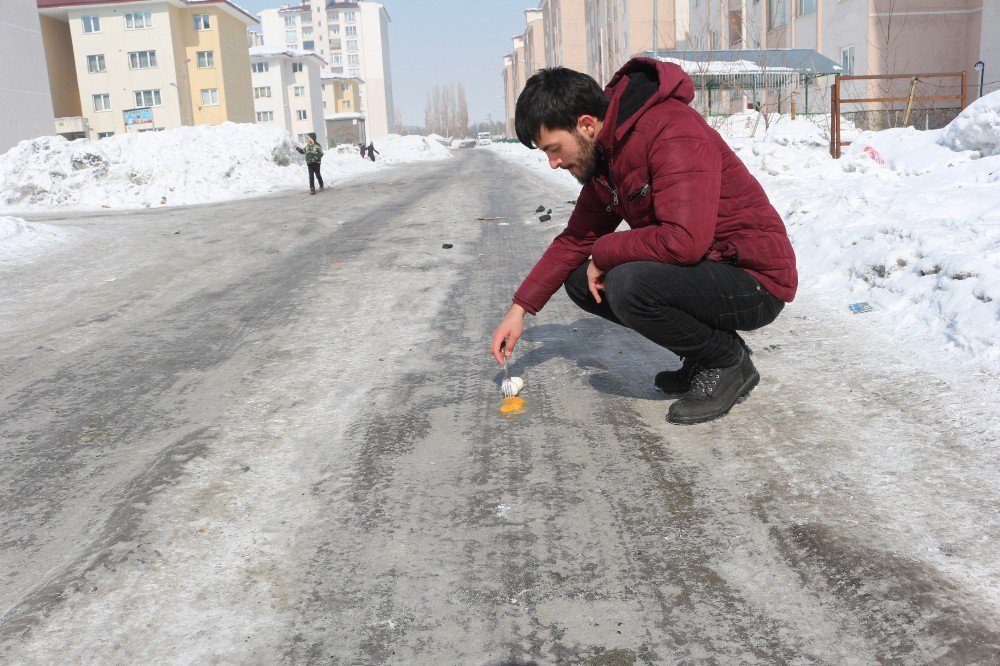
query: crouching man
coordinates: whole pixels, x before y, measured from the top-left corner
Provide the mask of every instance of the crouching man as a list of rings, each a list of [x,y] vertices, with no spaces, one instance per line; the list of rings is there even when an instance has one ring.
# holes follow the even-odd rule
[[[536,314],[561,285],[580,308],[635,331],[684,359],[680,370],[659,372],[653,381],[659,390],[679,396],[666,417],[671,423],[694,424],[723,416],[755,387],[760,378],[750,358],[750,350],[736,331],[756,329],[771,323],[794,296],[797,285],[795,258],[784,225],[757,181],[714,129],[689,105],[695,95],[692,81],[678,66],[645,58],[634,58],[614,76],[603,93],[592,77],[564,68],[543,69],[529,79],[516,104],[515,127],[522,144],[545,151],[551,167],[566,169],[584,185],[566,229],[555,238],[514,295],[512,305],[492,335],[491,352],[498,361],[511,353],[523,331],[525,313]],[[615,233],[623,218],[631,228]]]

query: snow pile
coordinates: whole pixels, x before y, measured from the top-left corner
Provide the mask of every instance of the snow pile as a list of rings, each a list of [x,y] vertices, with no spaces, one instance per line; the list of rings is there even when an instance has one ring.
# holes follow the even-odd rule
[[[978,159],[972,151],[955,152],[937,144],[937,139],[949,129],[923,132],[911,128],[862,133],[840,161],[830,158],[827,146],[779,139],[790,123],[782,119],[764,141],[727,138],[740,157],[757,176],[787,225],[797,256],[802,291],[819,294],[847,316],[847,304],[867,300],[876,310],[863,315],[874,325],[907,337],[929,334],[939,348],[953,352],[952,357],[1000,370],[1000,318],[1000,212],[994,203],[1000,199],[1000,156]]]
[[[973,150],[978,152],[983,156],[992,156],[1000,154],[1000,90],[982,97],[963,110],[957,118],[946,127],[938,142],[942,145],[957,151]]]
[[[784,117],[772,122],[763,139],[763,143],[772,143],[784,146],[807,147],[828,147],[830,139],[828,131],[809,118],[802,117],[795,119]]]
[[[574,199],[581,189],[581,185],[568,171],[561,169],[552,169],[549,165],[546,155],[540,150],[527,148],[519,143],[492,143],[488,146],[478,148],[492,151],[506,160],[524,167],[549,180],[555,184],[563,186],[567,189],[567,196],[571,195]]]
[[[28,222],[20,218],[0,216],[0,264],[12,263],[26,260],[56,244],[65,243],[70,234],[64,229],[50,225]]]
[[[303,156],[296,152],[295,143],[285,131],[260,125],[226,123],[215,126],[184,127],[167,131],[117,135],[99,140],[68,141],[58,136],[25,140],[0,157],[0,210],[128,208],[213,202],[245,197],[293,187],[301,188],[306,178]],[[447,151],[419,137],[388,137],[378,142],[379,164],[360,159],[355,146],[350,151],[330,150],[323,159],[322,172],[328,183],[381,168],[384,164],[448,157]]]
[[[413,135],[402,136],[391,134],[374,142],[375,147],[379,154],[375,157],[380,161],[388,163],[398,163],[451,158],[451,152],[439,143],[428,137]],[[352,147],[352,150],[356,155],[357,151]]]

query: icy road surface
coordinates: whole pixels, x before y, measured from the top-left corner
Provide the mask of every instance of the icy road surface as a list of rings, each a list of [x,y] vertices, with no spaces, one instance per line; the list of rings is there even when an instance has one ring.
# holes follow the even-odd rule
[[[803,292],[772,326],[748,336],[763,382],[722,421],[691,427],[667,425],[667,402],[651,389],[653,374],[678,360],[628,332],[580,313],[559,293],[528,329],[511,370],[526,379],[524,414],[501,416],[498,369],[487,355],[488,336],[521,278],[569,214],[565,191],[485,152],[469,150],[452,160],[374,173],[313,197],[298,193],[212,206],[29,219],[66,229],[73,240],[30,262],[0,268],[0,663],[630,664],[635,663],[998,663],[1000,659],[1000,494],[995,376],[953,381],[926,369],[918,356],[836,305]],[[555,209],[551,225],[526,224],[539,203]]]

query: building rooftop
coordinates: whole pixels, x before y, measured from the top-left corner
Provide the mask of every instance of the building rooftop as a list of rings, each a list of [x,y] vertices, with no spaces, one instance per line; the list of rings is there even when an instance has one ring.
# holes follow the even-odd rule
[[[251,58],[258,57],[269,57],[282,56],[292,58],[299,58],[314,57],[324,65],[328,64],[326,60],[313,51],[275,47],[261,45],[250,47],[249,51]]]
[[[357,76],[351,76],[346,74],[330,73],[321,73],[321,79],[346,80],[355,80],[361,83],[365,83],[363,79]]]
[[[365,114],[354,112],[347,112],[343,113],[326,114],[324,119],[328,121],[343,120],[365,120]]]
[[[36,6],[42,14],[62,19],[66,18],[68,8],[95,7],[128,4],[151,4],[157,0],[36,0]],[[258,18],[229,0],[165,0],[168,4],[183,8],[195,8],[202,6],[217,5],[221,9],[249,25],[259,23]]]
[[[738,50],[705,50],[673,51],[659,50],[654,53],[648,50],[644,56],[676,63],[689,74],[710,75],[778,73],[783,72],[813,75],[829,75],[843,73],[841,65],[812,49],[797,48]]]

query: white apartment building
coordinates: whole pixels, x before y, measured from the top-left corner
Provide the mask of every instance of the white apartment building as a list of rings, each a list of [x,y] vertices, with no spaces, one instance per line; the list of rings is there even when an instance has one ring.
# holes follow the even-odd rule
[[[260,13],[264,45],[315,51],[327,62],[323,73],[345,75],[363,80],[360,113],[365,116],[366,134],[373,140],[386,135],[393,129],[395,112],[393,107],[388,28],[391,19],[381,4],[364,0],[354,2],[339,0],[320,0],[315,4],[310,4],[310,0],[304,0],[298,5],[283,5],[278,8],[264,10]]]
[[[324,147],[328,146],[322,96],[321,69],[326,63],[316,52],[265,46],[250,47],[251,76],[256,123],[283,128],[302,143],[309,132],[316,132],[318,144]]]
[[[0,153],[4,153],[21,140],[52,134],[54,130],[54,115],[38,12],[35,0],[5,0],[0,29],[4,35],[0,42],[0,59],[4,64],[0,77],[0,97],[4,101],[0,106]]]

